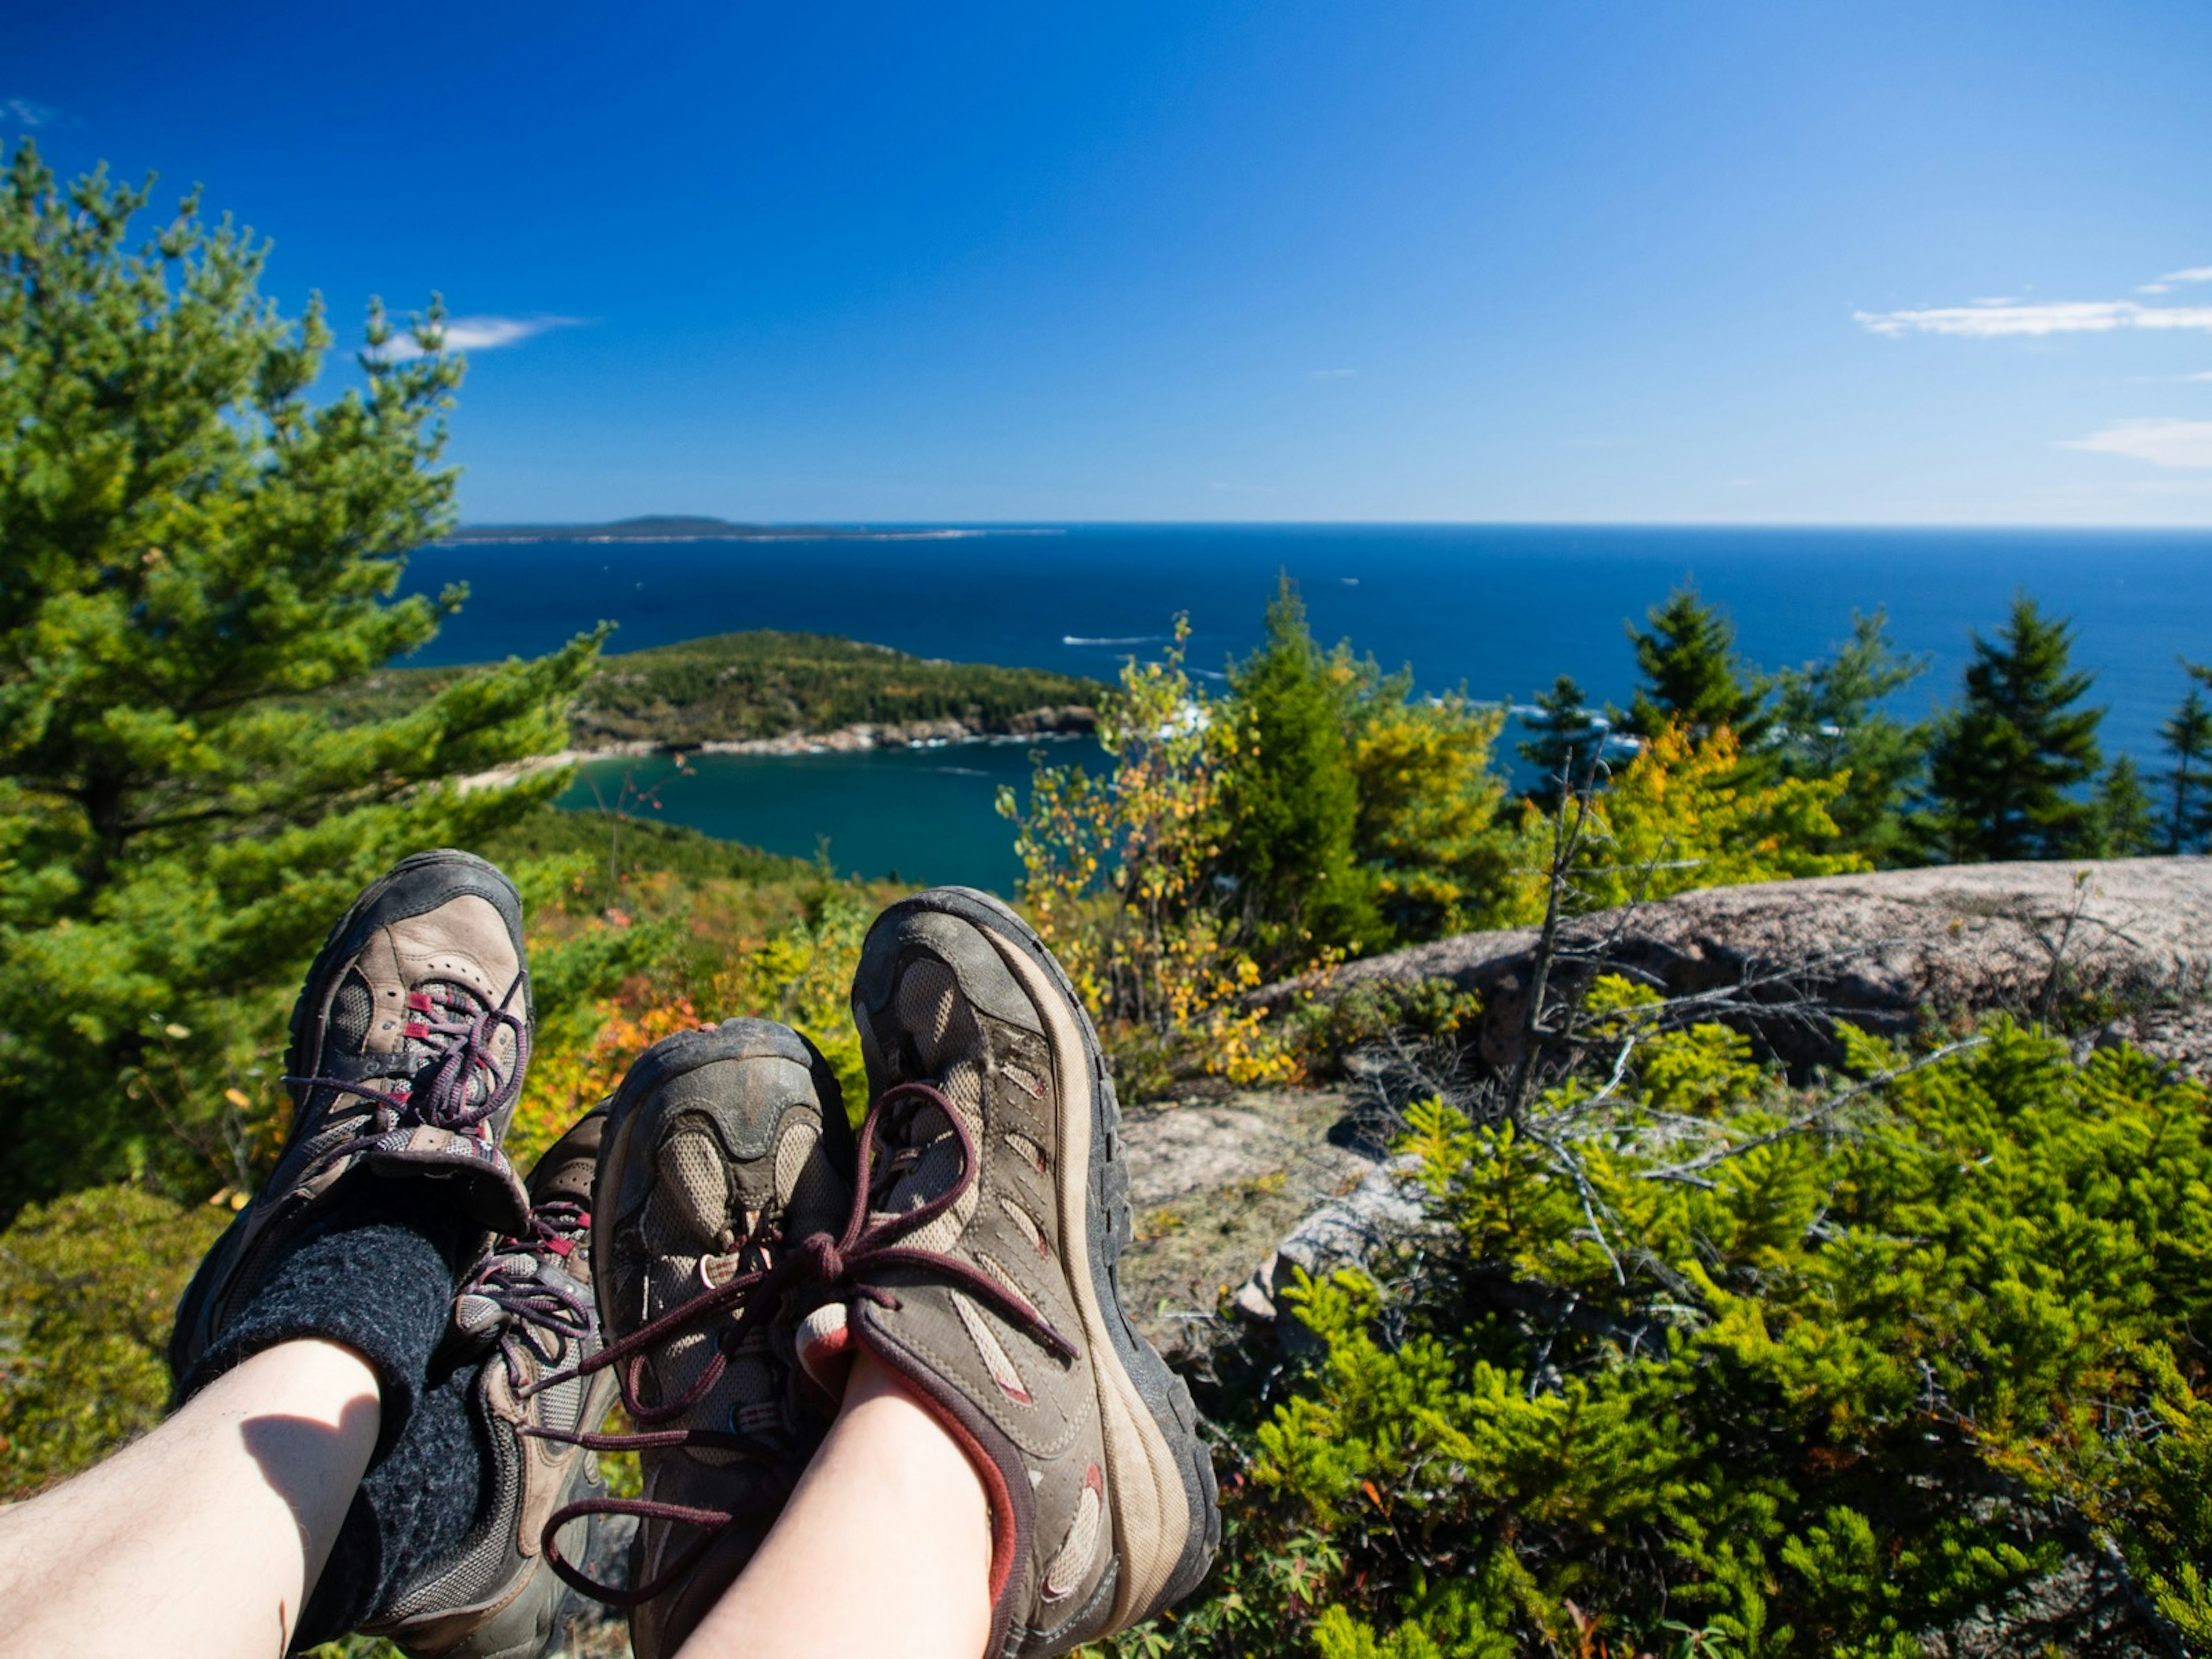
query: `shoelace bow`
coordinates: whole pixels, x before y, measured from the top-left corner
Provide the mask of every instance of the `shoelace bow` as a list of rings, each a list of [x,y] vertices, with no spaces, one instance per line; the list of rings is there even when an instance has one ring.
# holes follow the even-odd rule
[[[570,1200],[552,1200],[533,1208],[529,1236],[504,1241],[499,1249],[477,1267],[459,1293],[479,1297],[503,1310],[520,1324],[538,1328],[556,1339],[550,1350],[531,1341],[539,1360],[549,1363],[559,1356],[561,1341],[571,1341],[587,1352],[598,1335],[597,1312],[590,1289],[551,1265],[563,1261],[588,1236],[592,1217],[584,1205]],[[530,1338],[512,1322],[498,1339],[510,1382],[520,1396],[531,1382],[515,1345]]]
[[[434,1057],[426,1079],[419,1070],[414,1082],[386,1090],[326,1075],[285,1076],[284,1084],[309,1090],[324,1088],[355,1096],[373,1106],[369,1124],[362,1132],[325,1152],[302,1182],[353,1154],[369,1149],[396,1128],[420,1124],[459,1133],[476,1128],[518,1100],[531,1047],[527,1020],[511,1009],[527,979],[526,971],[518,975],[497,1006],[487,1005],[469,988],[447,981],[408,994],[403,1037],[425,1042]],[[500,1030],[511,1031],[515,1049],[511,1063],[502,1067],[493,1049]],[[481,1103],[471,1104],[472,1084],[483,1083]]]
[[[975,1182],[980,1170],[974,1136],[947,1097],[930,1085],[909,1082],[893,1085],[873,1101],[860,1131],[854,1204],[840,1236],[817,1232],[793,1243],[766,1267],[737,1274],[580,1361],[532,1385],[532,1394],[567,1378],[615,1366],[624,1407],[640,1425],[667,1421],[690,1410],[709,1394],[750,1334],[773,1317],[785,1294],[805,1285],[896,1310],[897,1295],[866,1278],[884,1267],[923,1268],[988,1304],[1056,1357],[1072,1362],[1080,1352],[1018,1293],[975,1267],[951,1255],[896,1243],[951,1209]],[[548,1518],[541,1539],[546,1561],[570,1586],[611,1606],[633,1607],[654,1598],[682,1578],[737,1519],[733,1513],[639,1499],[608,1498],[579,1500]],[[701,1535],[646,1586],[623,1589],[597,1584],[560,1554],[556,1534],[568,1522],[593,1514],[617,1514],[701,1527]],[[906,1121],[925,1107],[934,1107],[951,1127],[961,1150],[961,1170],[944,1192],[915,1208],[871,1223],[878,1124],[901,1107]],[[648,1406],[637,1388],[650,1351],[672,1336],[735,1308],[741,1311],[717,1338],[714,1352],[690,1388],[675,1401]],[[676,1428],[621,1435],[574,1434],[532,1426],[524,1432],[596,1450],[621,1451],[686,1447],[731,1452],[775,1468],[775,1449],[751,1437],[722,1431]],[[768,1248],[781,1241],[765,1229],[738,1245],[739,1260],[750,1244]],[[904,1173],[886,1164],[884,1177]]]

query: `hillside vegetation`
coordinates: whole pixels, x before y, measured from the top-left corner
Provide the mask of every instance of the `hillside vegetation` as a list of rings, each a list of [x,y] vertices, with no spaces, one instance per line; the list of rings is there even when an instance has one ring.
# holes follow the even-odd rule
[[[1061,727],[1064,710],[1091,708],[1105,689],[1095,682],[1042,670],[922,659],[884,647],[814,634],[750,629],[602,657],[574,705],[570,726],[579,748],[640,742],[666,749],[828,732],[858,725],[905,726],[951,721],[975,732],[1016,732]],[[347,693],[346,718],[389,714],[426,701],[452,679],[472,670],[393,668],[376,674]],[[1054,716],[1042,726],[1033,719],[1044,710]]]

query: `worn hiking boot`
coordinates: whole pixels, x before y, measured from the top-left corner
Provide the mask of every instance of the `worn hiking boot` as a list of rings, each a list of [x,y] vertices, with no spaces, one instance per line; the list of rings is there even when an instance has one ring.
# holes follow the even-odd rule
[[[529,1049],[530,1009],[523,956],[520,900],[510,881],[493,866],[465,853],[441,849],[410,857],[365,890],[331,931],[309,973],[292,1017],[287,1071],[295,1108],[289,1134],[273,1173],[204,1261],[181,1301],[169,1352],[173,1373],[182,1380],[253,1293],[271,1259],[362,1177],[444,1177],[458,1206],[487,1231],[523,1231],[529,1226],[530,1200],[500,1146],[520,1091]]]
[[[594,1364],[616,1370],[643,1462],[643,1497],[589,1506],[640,1517],[623,1592],[571,1578],[588,1593],[629,1607],[635,1659],[672,1656],[759,1547],[835,1415],[837,1401],[803,1377],[793,1356],[797,1309],[775,1285],[788,1238],[824,1233],[843,1224],[852,1188],[853,1144],[836,1078],[819,1053],[796,1031],[765,1021],[740,1019],[663,1039],[632,1066],[612,1101],[593,1207],[601,1315],[611,1344]]]
[[[614,1379],[604,1370],[535,1387],[541,1380],[586,1362],[599,1348],[590,1240],[592,1187],[606,1115],[604,1106],[584,1117],[540,1158],[527,1184],[533,1207],[527,1235],[499,1240],[463,1284],[454,1306],[455,1340],[485,1354],[471,1400],[487,1452],[485,1506],[461,1546],[414,1583],[399,1588],[361,1627],[426,1659],[534,1659],[550,1642],[575,1598],[544,1559],[543,1536],[550,1516],[574,1504],[586,1505],[561,1534],[579,1559],[587,1553],[590,1500],[605,1496],[592,1445],[616,1395]]]
[[[890,908],[868,934],[853,993],[873,1100],[859,1142],[868,1206],[830,1251],[808,1249],[840,1276],[843,1295],[810,1313],[801,1332],[806,1363],[856,1342],[892,1368],[966,1451],[985,1486],[993,1514],[992,1656],[1054,1655],[1152,1616],[1192,1591],[1206,1572],[1219,1540],[1213,1476],[1188,1392],[1131,1323],[1118,1296],[1115,1266],[1132,1234],[1116,1106],[1096,1036],[1066,978],[1031,930],[996,899],[965,889],[934,889]]]

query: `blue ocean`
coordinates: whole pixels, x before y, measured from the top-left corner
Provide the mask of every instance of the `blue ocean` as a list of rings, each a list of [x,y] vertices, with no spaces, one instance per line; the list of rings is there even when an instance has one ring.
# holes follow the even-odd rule
[[[432,546],[413,557],[407,585],[419,592],[465,581],[471,600],[416,661],[437,665],[540,653],[604,618],[619,625],[610,649],[624,651],[741,628],[806,629],[875,641],[926,656],[1035,665],[1109,678],[1128,655],[1156,653],[1181,612],[1191,619],[1190,664],[1212,674],[1252,647],[1279,572],[1298,582],[1316,635],[1412,670],[1419,685],[1523,704],[1564,672],[1596,701],[1626,701],[1636,678],[1625,626],[1687,580],[1731,615],[1743,655],[1768,670],[1822,656],[1849,631],[1853,611],[1886,610],[1899,645],[1932,658],[1929,672],[1898,696],[1899,713],[1915,716],[1955,696],[1973,630],[1993,632],[2018,591],[2075,623],[2076,663],[2094,672],[2106,748],[2158,766],[2156,729],[2185,690],[2177,657],[2212,660],[2212,532],[1791,529],[1601,526],[1084,526],[981,529],[915,538],[628,544],[560,540]],[[991,809],[997,786],[1027,775],[1028,747],[978,744],[857,757],[704,757],[696,774],[657,790],[661,816],[775,850],[811,855],[823,842],[840,869],[1006,888],[1015,874],[1009,830]],[[585,807],[657,781],[659,763],[588,768],[568,801]]]

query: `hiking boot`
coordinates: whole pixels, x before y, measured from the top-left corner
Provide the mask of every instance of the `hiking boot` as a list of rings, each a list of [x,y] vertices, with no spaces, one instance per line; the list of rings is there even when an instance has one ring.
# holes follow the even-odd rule
[[[1028,926],[988,894],[935,889],[890,908],[872,927],[853,991],[872,1098],[857,1152],[870,1192],[838,1240],[811,1242],[801,1254],[838,1274],[842,1294],[808,1315],[801,1331],[806,1364],[857,1343],[893,1370],[967,1453],[988,1494],[993,1532],[991,1656],[1054,1655],[1155,1615],[1197,1587],[1219,1542],[1213,1475],[1188,1392],[1131,1323],[1117,1291],[1116,1263],[1132,1233],[1116,1106],[1096,1035],[1064,975]]]
[[[603,1373],[536,1386],[541,1380],[586,1361],[600,1346],[593,1291],[590,1237],[592,1185],[606,1115],[604,1105],[579,1121],[539,1158],[527,1185],[533,1208],[527,1235],[499,1240],[465,1281],[454,1305],[455,1340],[485,1354],[471,1399],[487,1451],[486,1505],[460,1547],[412,1583],[401,1587],[361,1626],[364,1633],[388,1638],[410,1654],[440,1659],[532,1659],[545,1648],[574,1602],[567,1588],[544,1565],[542,1539],[547,1517],[573,1504],[605,1496],[592,1443],[616,1395],[613,1379]],[[580,1515],[564,1534],[572,1551],[585,1555],[588,1521]]]
[[[593,1239],[607,1347],[592,1366],[614,1369],[637,1435],[601,1441],[638,1447],[644,1473],[641,1500],[604,1499],[580,1508],[639,1517],[625,1591],[592,1584],[558,1562],[569,1581],[599,1599],[629,1607],[635,1659],[672,1656],[759,1547],[835,1415],[837,1401],[801,1375],[793,1352],[797,1310],[769,1280],[781,1265],[786,1238],[826,1232],[843,1221],[851,1189],[852,1141],[836,1078],[817,1050],[793,1030],[765,1021],[740,1019],[664,1038],[633,1065],[611,1102],[594,1204]]]
[[[530,1046],[530,1009],[523,959],[520,900],[510,881],[493,866],[465,853],[441,849],[410,856],[366,890],[331,931],[310,970],[292,1017],[286,1079],[295,1105],[290,1131],[273,1173],[209,1253],[182,1298],[169,1352],[173,1373],[181,1380],[254,1293],[270,1262],[359,1179],[433,1176],[450,1180],[453,1204],[486,1231],[527,1231],[530,1200],[500,1146],[520,1093]]]

